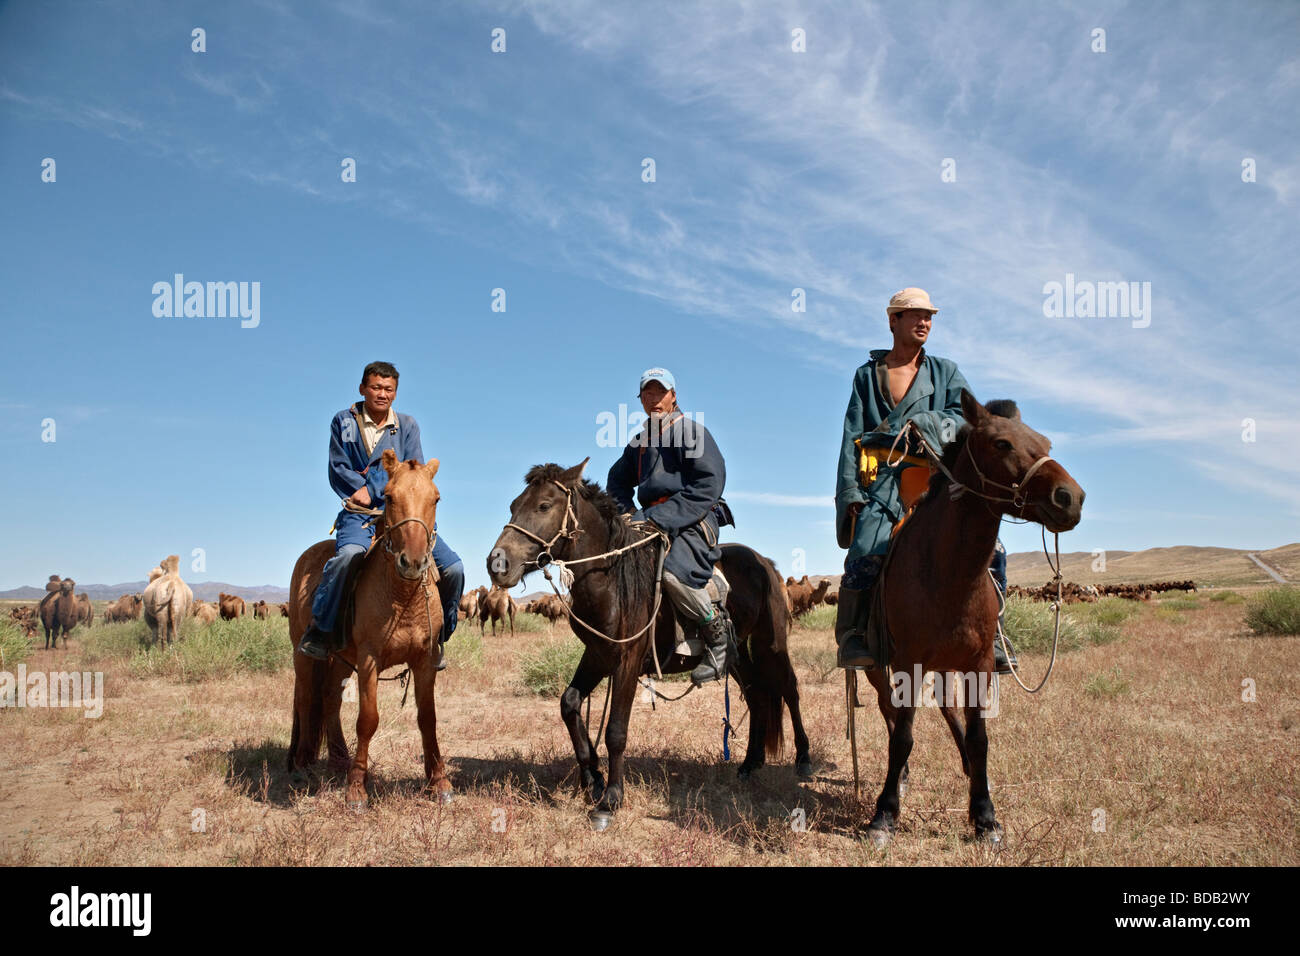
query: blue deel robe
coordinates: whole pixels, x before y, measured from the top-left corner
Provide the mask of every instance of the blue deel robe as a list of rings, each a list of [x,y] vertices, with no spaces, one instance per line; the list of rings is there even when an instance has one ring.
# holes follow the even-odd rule
[[[878,383],[877,365],[883,365],[888,349],[872,350],[870,360],[856,371],[845,416],[836,485],[836,529],[839,546],[849,549],[845,565],[867,555],[882,555],[887,551],[892,527],[903,516],[896,469],[882,466],[870,488],[863,488],[859,480],[857,438],[865,445],[888,449],[909,419],[914,422],[936,452],[943,447],[944,439],[951,440],[964,422],[961,410],[961,391],[970,387],[953,361],[921,352],[920,367],[906,395],[892,410]],[[850,506],[859,502],[865,505],[855,524]]]
[[[363,486],[368,488],[373,508],[383,508],[382,490],[389,480],[381,461],[384,450],[392,447],[399,461],[413,459],[424,465],[419,426],[413,417],[395,411],[397,425],[384,427],[373,451],[367,455],[360,425],[363,403],[359,402],[339,412],[332,419],[328,463],[330,487],[345,500]]]
[[[633,490],[645,517],[667,531],[672,542],[663,567],[691,588],[705,587],[711,577],[714,564],[721,558],[718,525],[713,509],[723,494],[725,482],[725,462],[712,436],[703,425],[683,416],[674,421],[657,440],[649,437],[650,422],[631,440],[608,473],[606,487],[625,512],[635,512]]]

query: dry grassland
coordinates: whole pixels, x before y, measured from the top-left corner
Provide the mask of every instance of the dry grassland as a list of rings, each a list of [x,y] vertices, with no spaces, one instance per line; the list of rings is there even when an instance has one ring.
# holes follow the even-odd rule
[[[999,851],[970,843],[965,780],[939,713],[920,714],[898,836],[888,851],[874,851],[862,834],[885,771],[885,732],[874,708],[858,711],[864,799],[853,798],[840,671],[834,671],[829,630],[796,628],[791,638],[817,774],[814,783],[796,783],[789,754],[744,785],[734,777],[745,743],[744,705],[732,688],[733,718],[742,728],[730,764],[721,763],[722,685],[714,685],[673,704],[636,702],[630,734],[627,803],[608,832],[590,830],[557,700],[532,694],[520,683],[520,658],[567,632],[487,638],[476,656],[469,637],[438,682],[439,736],[457,793],[453,804],[440,808],[421,795],[419,738],[413,705],[401,709],[397,683],[381,684],[380,728],[372,745],[373,805],[363,816],[344,809],[342,780],[327,774],[299,783],[284,771],[293,673],[288,669],[193,682],[109,663],[103,717],[86,720],[79,710],[0,709],[4,759],[0,783],[0,863],[96,865],[637,864],[685,865],[1042,864],[1089,865],[1295,865],[1300,862],[1295,759],[1300,749],[1300,638],[1255,636],[1242,625],[1242,605],[1201,601],[1163,607],[1156,601],[1125,621],[1118,641],[1065,653],[1044,693],[1032,698],[1004,679],[1000,716],[990,722],[992,796],[1008,839]],[[94,637],[82,631],[67,652],[32,651],[28,669],[76,669]],[[1022,654],[1026,675],[1036,684],[1047,655]],[[1257,701],[1242,701],[1246,678],[1255,681]],[[344,703],[349,738],[357,704]]]

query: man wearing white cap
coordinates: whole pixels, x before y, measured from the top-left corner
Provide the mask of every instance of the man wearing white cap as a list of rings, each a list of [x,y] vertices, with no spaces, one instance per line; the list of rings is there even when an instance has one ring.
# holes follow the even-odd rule
[[[641,375],[639,396],[648,420],[609,471],[606,489],[635,520],[648,520],[664,530],[671,540],[662,575],[663,589],[682,616],[699,623],[706,648],[699,664],[692,672],[691,679],[697,685],[721,679],[726,672],[730,624],[724,609],[714,605],[705,587],[721,554],[719,539],[719,518],[729,523],[729,513],[721,499],[725,483],[725,462],[712,436],[702,424],[686,416],[677,406],[674,377],[664,368],[650,368]],[[633,501],[634,490],[642,509],[638,511]]]
[[[880,572],[893,527],[904,515],[902,484],[923,486],[929,475],[922,462],[898,469],[880,464],[905,424],[911,420],[936,450],[953,438],[964,423],[961,411],[961,391],[969,386],[953,361],[926,354],[924,347],[937,309],[923,289],[909,287],[892,296],[887,309],[894,347],[870,352],[870,360],[856,371],[845,417],[836,486],[837,537],[840,547],[849,548],[837,604],[836,634],[839,666],[871,668],[886,663],[875,659],[866,642],[870,590]]]

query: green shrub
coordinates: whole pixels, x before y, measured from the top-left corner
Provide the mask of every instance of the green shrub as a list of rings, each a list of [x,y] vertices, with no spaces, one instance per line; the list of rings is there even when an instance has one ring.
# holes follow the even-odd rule
[[[446,644],[445,649],[449,666],[467,670],[478,670],[482,668],[484,660],[483,640],[476,629],[469,629],[461,625]]]
[[[546,696],[558,696],[568,685],[585,650],[584,646],[575,637],[547,641],[521,658],[521,678],[525,686],[535,694]]]
[[[1090,696],[1100,698],[1112,698],[1128,692],[1131,684],[1123,678],[1120,668],[1116,666],[1109,671],[1092,675],[1085,683],[1083,688],[1084,692]]]
[[[1050,652],[1052,648],[1055,615],[1048,603],[1012,595],[1006,602],[1003,628],[1017,652]],[[1082,642],[1080,628],[1069,614],[1063,612],[1061,616],[1059,650],[1068,650],[1079,647]]]
[[[184,623],[179,639],[167,648],[150,644],[149,630],[143,621],[109,624],[95,628],[85,636],[82,661],[86,664],[114,663],[126,667],[137,677],[161,677],[186,682],[195,682],[242,673],[273,672],[292,666],[292,650],[288,635],[288,620],[281,617],[260,620],[248,615],[229,621],[219,620],[206,627],[191,617]]]
[[[829,605],[818,605],[805,614],[795,619],[798,626],[810,630],[816,630],[833,629],[836,619],[837,607]]]
[[[9,620],[2,620],[0,624],[0,668],[11,671],[18,664],[26,660],[31,652],[31,641],[23,634],[22,630]]]
[[[1233,591],[1216,591],[1210,594],[1209,600],[1213,602],[1218,602],[1233,605],[1245,603],[1245,598]]]
[[[1091,603],[1081,603],[1070,605],[1068,611],[1072,618],[1081,622],[1091,622],[1103,625],[1120,625],[1130,617],[1139,612],[1141,608],[1140,602],[1115,596],[1107,596]]]
[[[1247,603],[1245,618],[1247,625],[1257,633],[1300,635],[1300,589],[1294,586],[1270,587],[1254,595]]]
[[[1194,610],[1202,607],[1201,602],[1194,597],[1186,596],[1179,596],[1162,599],[1160,603],[1161,607],[1169,608],[1175,610]]]

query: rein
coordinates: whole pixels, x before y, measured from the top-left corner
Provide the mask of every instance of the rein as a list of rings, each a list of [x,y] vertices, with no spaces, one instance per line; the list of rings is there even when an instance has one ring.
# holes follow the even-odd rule
[[[941,456],[932,448],[910,419],[893,442],[886,457],[885,464],[895,468],[907,455],[910,439],[904,439],[910,433],[914,433],[919,449],[930,459],[932,466],[946,477],[950,484],[949,497],[954,501],[968,491],[986,501],[1011,503],[1016,507],[1019,517],[1023,517],[1023,511],[1028,501],[1024,491],[1030,480],[1043,465],[1054,460],[1051,455],[1045,455],[1036,460],[1027,470],[1023,477],[1009,486],[994,481],[983,474],[976,463],[968,439],[963,450],[981,483],[981,489],[990,485],[1011,493],[1011,497],[989,495],[957,480],[951,471],[943,464]],[[898,459],[891,458],[900,440],[903,440],[903,451]]]

